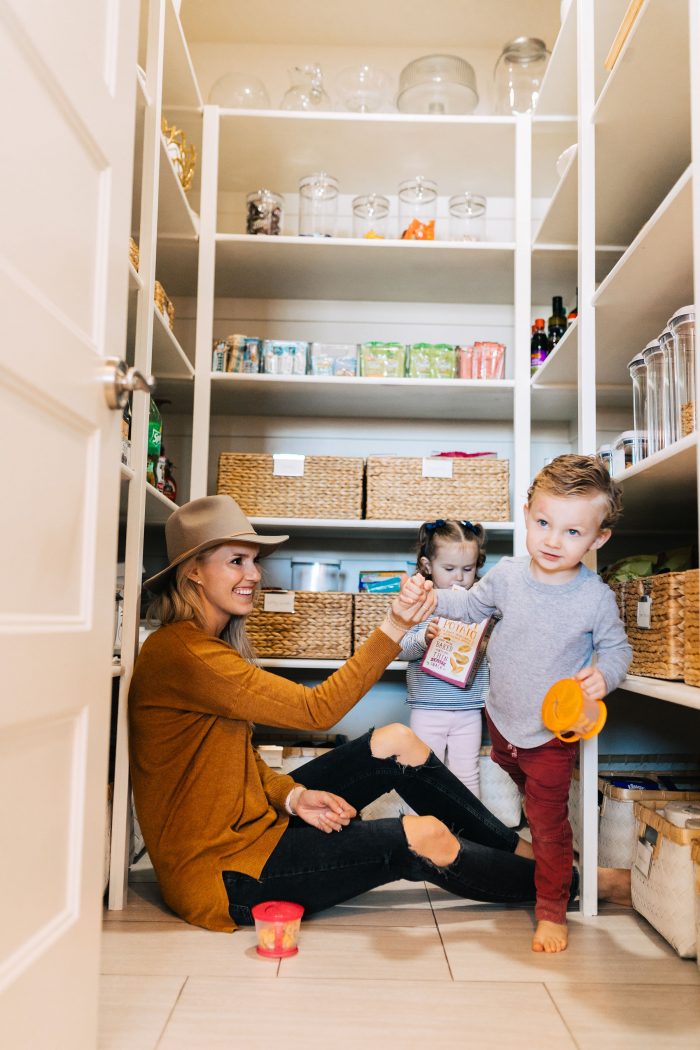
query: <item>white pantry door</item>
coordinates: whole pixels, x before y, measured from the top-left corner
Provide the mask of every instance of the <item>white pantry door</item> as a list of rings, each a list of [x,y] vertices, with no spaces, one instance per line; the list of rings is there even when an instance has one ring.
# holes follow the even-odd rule
[[[123,355],[125,347],[138,16],[138,0],[0,0],[0,155],[0,721],[0,1042],[5,1050],[94,1050],[96,1030],[119,480],[119,413],[108,410],[102,388],[105,357]]]

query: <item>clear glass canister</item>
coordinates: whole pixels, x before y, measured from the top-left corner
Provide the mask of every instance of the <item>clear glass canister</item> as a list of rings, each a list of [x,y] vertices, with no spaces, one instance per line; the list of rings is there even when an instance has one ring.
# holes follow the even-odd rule
[[[678,436],[684,437],[693,432],[697,426],[695,371],[695,305],[688,305],[676,311],[669,321],[669,327],[673,336],[674,371],[677,388]]]
[[[486,208],[486,197],[466,192],[450,197],[448,202],[449,214],[449,234],[451,240],[466,241],[479,241],[484,239]]]
[[[281,234],[284,210],[284,201],[282,196],[267,189],[261,189],[247,195],[246,200],[246,232],[250,235],[277,235]]]
[[[387,220],[389,212],[389,201],[385,196],[374,194],[355,197],[352,202],[353,216],[353,233],[354,237],[372,239],[377,238],[381,239],[386,237]]]
[[[398,191],[399,205],[399,230],[402,239],[418,239],[433,240],[435,236],[435,222],[437,210],[437,183],[420,175],[400,183]]]
[[[668,410],[668,396],[664,396],[665,380],[664,355],[658,341],[654,340],[647,345],[642,352],[647,371],[647,392],[646,425],[648,454],[652,455],[665,447],[667,434],[666,418]]]
[[[675,360],[673,350],[673,335],[668,325],[657,338],[663,354],[664,370],[664,397],[666,405],[666,413],[664,421],[665,435],[665,445],[671,444],[678,440],[680,429],[680,422],[677,401],[677,385],[675,373]]]
[[[640,461],[646,455],[646,433],[647,369],[642,353],[639,353],[629,362],[628,367],[633,386],[633,423],[634,431],[637,436],[633,451],[633,459],[635,463]]]
[[[299,184],[299,235],[304,236],[329,237],[335,236],[338,208],[338,179],[324,172],[317,172],[302,178]]]
[[[495,67],[494,77],[496,112],[502,115],[532,112],[535,108],[548,59],[549,53],[543,41],[537,38],[519,37],[505,45]]]

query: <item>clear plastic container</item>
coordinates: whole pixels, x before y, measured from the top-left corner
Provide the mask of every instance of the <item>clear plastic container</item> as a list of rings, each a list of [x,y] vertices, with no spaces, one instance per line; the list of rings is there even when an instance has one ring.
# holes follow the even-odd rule
[[[409,348],[409,357],[408,376],[416,378],[454,378],[456,373],[456,352],[454,346],[447,344],[414,343]]]
[[[494,83],[496,95],[496,112],[502,115],[533,112],[535,108],[548,60],[549,53],[543,41],[537,38],[519,37],[505,45],[495,67],[494,74]]]
[[[612,447],[610,444],[602,444],[597,451],[597,455],[604,463],[609,473],[613,474]]]
[[[267,374],[288,375],[306,375],[307,365],[308,343],[303,341],[264,340],[262,346],[262,371]]]
[[[361,344],[360,350],[361,370],[361,375],[365,377],[383,377],[402,378],[405,374],[405,346],[400,343],[370,341]]]
[[[624,470],[630,467],[634,464],[634,454],[638,441],[638,434],[634,431],[625,431],[619,435],[612,445],[612,474],[617,475],[622,474]]]
[[[664,354],[657,340],[653,340],[644,349],[642,353],[647,372],[647,386],[646,427],[648,454],[652,455],[666,446],[666,416],[668,408],[668,395],[664,396]]]
[[[435,235],[435,224],[437,209],[437,183],[420,175],[400,183],[398,191],[399,205],[399,222],[400,238],[405,239],[434,240]]]
[[[628,367],[633,385],[633,427],[639,438],[635,445],[633,456],[635,463],[641,461],[646,453],[646,413],[647,391],[647,369],[641,352],[629,362]]]
[[[355,197],[352,202],[353,218],[353,235],[358,238],[377,239],[385,238],[390,205],[388,200],[385,196],[374,194]]]
[[[257,949],[258,954],[271,958],[287,957],[298,953],[297,943],[301,919],[304,912],[304,907],[296,903],[281,901],[269,901],[255,905],[252,910],[258,940]]]
[[[466,241],[479,241],[484,239],[485,230],[486,198],[480,195],[465,192],[450,197],[448,202],[449,216],[449,235],[451,240]]]
[[[695,371],[695,305],[688,305],[677,310],[669,321],[669,327],[673,335],[673,350],[675,366],[674,370],[677,387],[676,401],[678,416],[678,437],[685,437],[694,431],[697,425]]]
[[[246,233],[250,235],[281,235],[284,210],[284,200],[281,195],[267,189],[262,188],[246,196]]]
[[[486,380],[499,380],[504,378],[506,345],[495,342],[475,342],[474,347],[474,378]]]
[[[358,372],[358,349],[357,344],[344,343],[340,344],[332,343],[312,342],[310,349],[309,370],[310,374],[317,375],[356,376]]]
[[[680,429],[680,422],[677,404],[677,385],[675,373],[675,359],[673,349],[673,335],[668,325],[658,337],[663,356],[664,378],[664,396],[666,403],[665,428],[665,444],[669,445],[678,440]]]
[[[335,235],[338,210],[338,179],[324,172],[317,172],[302,178],[299,184],[299,232],[301,236],[330,237]]]
[[[397,107],[400,112],[430,114],[470,114],[475,110],[479,100],[474,69],[470,64],[459,56],[439,54],[431,54],[412,61],[400,73]]]

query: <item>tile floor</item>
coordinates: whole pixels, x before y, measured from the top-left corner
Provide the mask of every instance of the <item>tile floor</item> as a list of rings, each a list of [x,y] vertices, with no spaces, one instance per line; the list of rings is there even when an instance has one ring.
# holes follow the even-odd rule
[[[100,1050],[270,1050],[373,1050],[390,1044],[404,1050],[460,1048],[534,1050],[629,1050],[700,1048],[700,971],[694,961],[680,959],[660,936],[635,912],[606,905],[595,920],[570,914],[570,950],[559,956],[537,956],[529,950],[533,912],[465,902],[426,884],[395,883],[303,922],[298,956],[276,962],[257,957],[253,930],[241,930],[233,935],[211,933],[184,924],[165,908],[149,868],[134,875],[124,912],[105,912],[100,1013]]]

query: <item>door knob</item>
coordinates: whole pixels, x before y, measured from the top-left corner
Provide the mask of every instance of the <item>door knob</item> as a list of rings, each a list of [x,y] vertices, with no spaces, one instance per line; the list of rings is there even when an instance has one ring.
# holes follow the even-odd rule
[[[128,399],[129,394],[136,390],[141,390],[147,393],[151,393],[155,390],[156,382],[153,376],[146,377],[134,367],[129,367],[125,361],[117,358],[106,358],[105,362],[104,379],[104,388],[105,398],[110,409],[119,410],[123,409]]]

